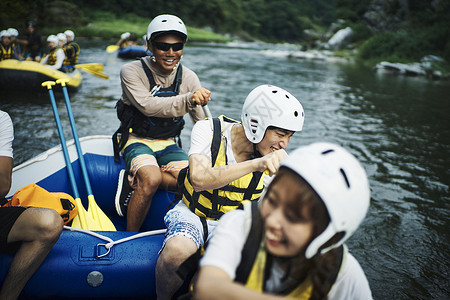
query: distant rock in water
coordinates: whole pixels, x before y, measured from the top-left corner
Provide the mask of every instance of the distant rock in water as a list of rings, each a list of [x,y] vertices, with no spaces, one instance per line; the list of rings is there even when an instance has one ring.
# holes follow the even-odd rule
[[[444,77],[441,71],[435,68],[439,68],[439,65],[445,63],[444,59],[437,56],[431,55],[427,55],[421,59],[420,63],[416,62],[416,63],[407,64],[399,63],[393,63],[384,61],[377,64],[374,68],[376,72],[381,73],[388,73],[407,76],[425,76],[432,79],[439,79]]]

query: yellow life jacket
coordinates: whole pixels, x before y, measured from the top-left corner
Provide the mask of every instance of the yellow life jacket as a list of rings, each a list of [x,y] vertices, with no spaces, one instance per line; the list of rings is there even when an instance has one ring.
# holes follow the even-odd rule
[[[57,58],[55,54],[58,48],[55,48],[51,50],[48,54],[47,64],[50,65],[55,65],[57,60]]]
[[[3,44],[0,43],[0,60],[12,59],[15,58],[14,51],[13,47],[11,45],[6,49]]]
[[[63,66],[72,66],[78,63],[78,58],[80,51],[80,46],[76,43],[72,41],[63,46],[63,49],[65,53],[65,58],[63,64]]]
[[[266,269],[271,267],[271,261],[268,257],[264,244],[264,229],[262,220],[257,203],[250,203],[250,205],[245,205],[243,210],[246,210],[246,217],[251,223],[248,236],[243,248],[241,261],[236,270],[236,276],[235,281],[245,284],[246,287],[254,291],[261,293],[265,291],[265,286],[266,276],[270,273]],[[296,286],[294,286],[282,293],[285,297],[304,300],[310,299],[313,288],[313,286],[308,276],[303,281]],[[330,283],[330,290],[335,282],[341,269],[344,264],[343,261],[347,252],[343,246],[340,247],[341,260],[336,269],[331,272],[328,279]]]
[[[11,47],[14,54],[14,56],[18,56],[22,53],[21,50],[20,44],[19,44],[15,41],[13,42],[11,42]]]
[[[257,292],[261,293],[264,291],[265,273],[266,275],[267,260],[266,251],[264,247],[264,242],[261,242],[258,251],[257,255],[250,273],[245,286],[250,289]],[[291,298],[302,300],[306,300],[310,298],[312,291],[312,285],[310,280],[307,277],[306,279],[286,295],[286,297]]]
[[[235,209],[245,200],[258,200],[263,190],[263,182],[264,174],[261,172],[256,172],[250,173],[218,189],[195,192],[190,181],[190,176],[189,167],[180,171],[177,184],[177,199],[182,199],[192,212],[201,217],[213,220],[217,220],[224,214]],[[222,134],[222,122],[235,123],[239,122],[223,116],[218,118],[213,118],[213,137],[211,145],[211,159],[213,167],[223,166],[227,165],[227,158],[226,153],[228,139]]]

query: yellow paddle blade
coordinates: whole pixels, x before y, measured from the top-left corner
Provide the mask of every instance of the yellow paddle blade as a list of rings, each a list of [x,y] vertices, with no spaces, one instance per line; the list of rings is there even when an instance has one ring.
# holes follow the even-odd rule
[[[88,209],[88,213],[95,222],[100,225],[102,231],[116,231],[116,229],[113,223],[101,209],[97,204],[95,200],[93,195],[89,195],[88,197],[89,205]]]
[[[82,69],[84,71],[94,75],[95,76],[96,76],[103,79],[109,79],[109,75],[108,75],[104,73],[87,68],[80,67],[80,69]]]
[[[104,79],[109,79],[109,75],[105,74],[106,73],[91,71],[86,71],[92,74],[97,77]]]
[[[71,227],[78,228],[82,228],[82,227],[79,215],[76,215],[72,221]]]
[[[108,53],[112,53],[118,50],[119,48],[119,46],[117,45],[110,45],[108,46],[107,46],[106,50]]]
[[[75,65],[75,68],[86,69],[88,69],[99,72],[103,72],[104,70],[104,65],[99,63],[87,63],[85,64],[79,64]]]
[[[95,231],[100,231],[102,230],[100,225],[90,216],[84,208],[83,204],[81,202],[80,198],[75,199],[75,200],[78,211],[78,212],[77,216],[73,219],[72,223],[72,227],[78,228]]]

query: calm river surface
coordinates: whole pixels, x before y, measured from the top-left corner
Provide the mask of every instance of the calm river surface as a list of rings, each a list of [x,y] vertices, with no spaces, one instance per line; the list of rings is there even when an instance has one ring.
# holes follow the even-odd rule
[[[431,81],[421,78],[407,78],[375,74],[369,69],[351,64],[292,59],[267,55],[266,49],[288,49],[288,45],[276,46],[252,44],[248,45],[190,45],[185,48],[182,62],[197,73],[204,87],[211,89],[213,101],[209,106],[213,116],[224,114],[238,120],[244,99],[251,89],[261,84],[268,83],[283,87],[301,100],[306,114],[304,129],[292,138],[288,150],[317,141],[330,141],[343,145],[359,158],[367,171],[371,184],[372,200],[370,210],[363,224],[347,244],[364,269],[370,283],[375,299],[450,299],[449,277],[450,255],[449,251],[450,229],[449,223],[450,201],[449,189],[450,119],[450,81]],[[98,62],[104,64],[109,80],[101,79],[87,73],[83,73],[83,83],[78,92],[70,95],[80,137],[99,134],[112,134],[119,126],[114,107],[121,94],[119,69],[127,61],[105,52],[106,42],[81,42],[82,50],[79,63]],[[20,163],[58,144],[59,140],[48,95],[45,91],[40,95],[0,91],[0,108],[10,113],[15,125],[15,165]],[[56,95],[66,138],[71,139],[71,131],[62,95]],[[192,124],[187,116],[182,137],[184,148],[188,149]]]

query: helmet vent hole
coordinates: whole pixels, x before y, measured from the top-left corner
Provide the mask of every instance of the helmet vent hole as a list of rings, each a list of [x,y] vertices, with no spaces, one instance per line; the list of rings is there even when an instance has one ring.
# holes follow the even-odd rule
[[[274,94],[278,92],[277,90],[272,90],[272,94],[273,92]]]
[[[298,116],[298,112],[296,111],[294,111],[294,116],[297,117]]]
[[[258,121],[254,119],[251,119],[250,122],[250,128],[253,134],[255,134],[258,128]]]
[[[340,171],[345,181],[348,188],[350,188],[350,184],[346,175],[345,171],[341,168]]]
[[[285,97],[288,99],[289,99],[289,97],[286,93]]]
[[[333,149],[329,149],[329,150],[324,151],[320,154],[324,155],[334,152],[334,150]]]
[[[167,20],[163,20],[160,22],[164,23],[168,21]]]

